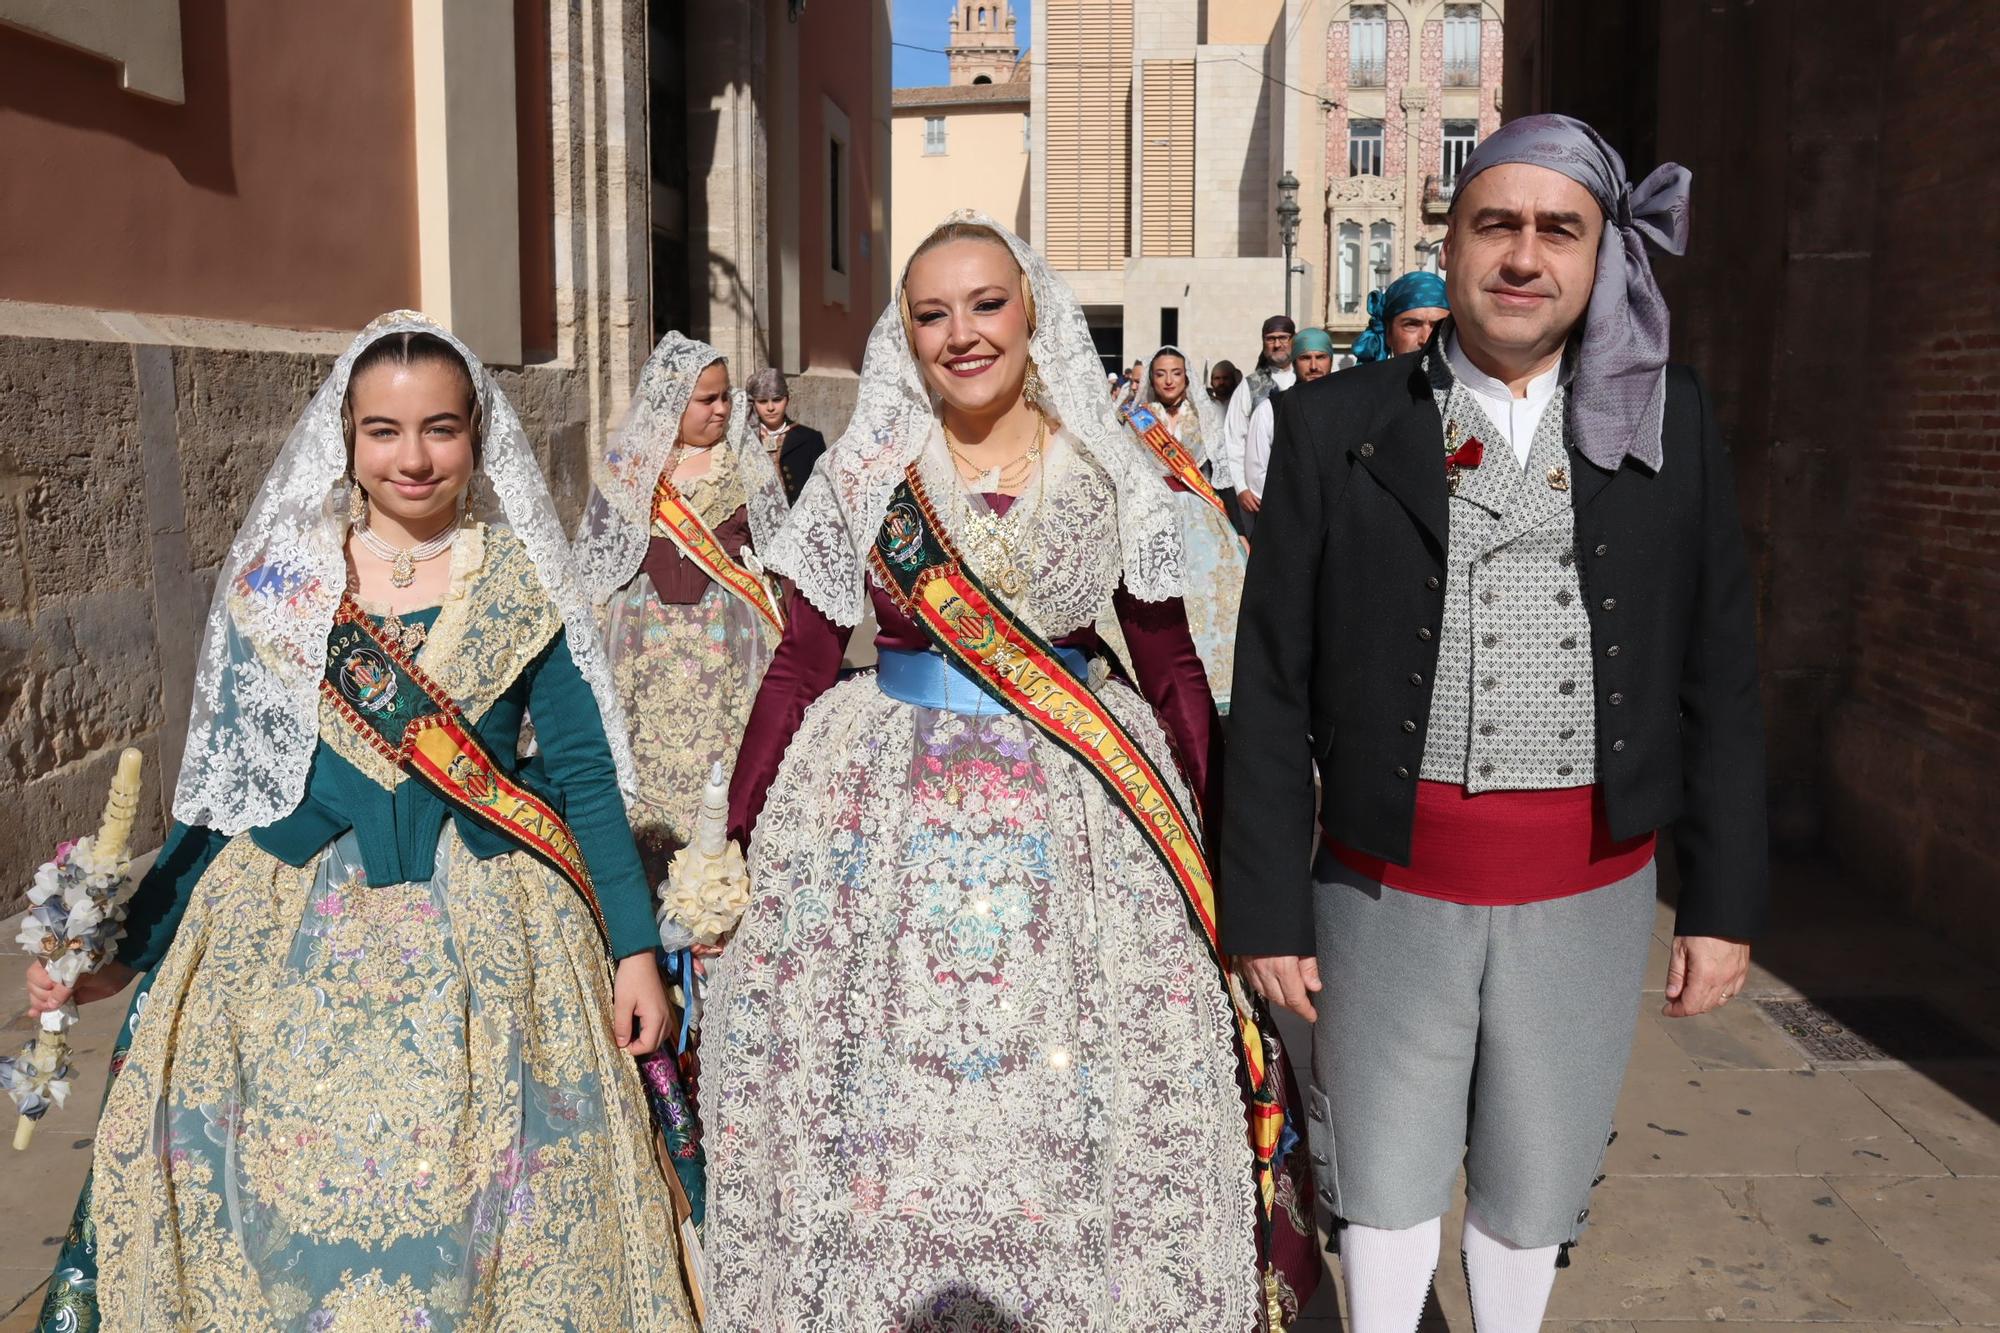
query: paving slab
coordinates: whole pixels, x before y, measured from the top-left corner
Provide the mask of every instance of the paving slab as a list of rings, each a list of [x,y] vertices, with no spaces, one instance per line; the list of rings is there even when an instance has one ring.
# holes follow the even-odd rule
[[[1893,1119],[1838,1072],[1707,1070],[1691,1074],[1635,1068],[1628,1078],[1615,1123],[1620,1136],[1606,1154],[1606,1170],[1613,1174],[1656,1176],[1815,1176],[1826,1173],[1944,1175],[1947,1169]]]
[[[1596,1193],[1591,1226],[1556,1285],[1548,1314],[1557,1320],[1675,1320],[1872,1321],[1902,1324],[1949,1323],[1952,1314],[1837,1196],[1831,1184],[1814,1177],[1712,1178],[1612,1176]]]
[[[2000,1178],[1833,1178],[1830,1182],[1844,1201],[1955,1318],[1967,1324],[2000,1323],[2000,1217]]]
[[[1680,1018],[1667,1018],[1653,1005],[1645,1015],[1686,1057],[1698,1069],[1794,1070],[1808,1067],[1803,1054],[1749,997],[1741,997],[1707,1014]]]
[[[1987,1108],[2000,1107],[2000,1071],[1891,1069],[1849,1072],[1845,1078],[1899,1124],[1956,1176],[2000,1176],[2000,1129]],[[2000,1219],[1993,1226],[2000,1231]]]

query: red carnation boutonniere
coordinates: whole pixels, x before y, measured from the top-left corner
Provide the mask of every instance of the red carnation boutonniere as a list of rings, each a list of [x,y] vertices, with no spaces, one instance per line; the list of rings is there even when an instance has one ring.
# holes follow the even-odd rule
[[[1484,445],[1477,437],[1468,437],[1463,445],[1446,453],[1445,460],[1447,478],[1452,494],[1457,493],[1460,475],[1463,470],[1478,468],[1483,460]]]

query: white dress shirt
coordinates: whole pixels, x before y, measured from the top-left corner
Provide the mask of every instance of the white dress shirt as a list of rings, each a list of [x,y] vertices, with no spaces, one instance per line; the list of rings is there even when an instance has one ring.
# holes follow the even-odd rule
[[[1559,385],[1562,366],[1560,359],[1548,370],[1529,381],[1522,396],[1516,397],[1507,385],[1476,367],[1462,352],[1454,331],[1446,338],[1445,353],[1453,377],[1476,397],[1492,424],[1502,432],[1520,467],[1525,469],[1541,419]]]

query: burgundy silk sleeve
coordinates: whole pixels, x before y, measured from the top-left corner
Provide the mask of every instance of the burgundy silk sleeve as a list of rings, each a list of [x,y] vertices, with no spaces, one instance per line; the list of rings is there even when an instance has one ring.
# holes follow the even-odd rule
[[[790,598],[786,628],[760,686],[740,748],[730,786],[729,825],[730,835],[745,847],[788,746],[808,707],[836,682],[849,633],[822,613],[805,597]]]
[[[1212,837],[1220,815],[1222,767],[1222,731],[1204,668],[1194,645],[1181,598],[1148,603],[1131,595],[1121,583],[1114,596],[1114,606],[1129,649],[1140,692],[1152,706],[1175,745],[1192,790],[1201,807],[1202,822]]]

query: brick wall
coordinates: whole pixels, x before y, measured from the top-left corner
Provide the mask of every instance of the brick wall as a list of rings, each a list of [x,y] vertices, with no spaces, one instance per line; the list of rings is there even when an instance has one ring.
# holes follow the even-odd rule
[[[1872,438],[1856,469],[1852,673],[1832,729],[1827,774],[1835,843],[1858,864],[1903,890],[1924,916],[1972,934],[2000,955],[2000,673],[2000,365],[2000,107],[1968,92],[1984,83],[2000,40],[2000,7],[1981,0],[1931,0],[1894,6],[1887,46],[1877,193],[1872,335],[1862,354],[1877,367]]]

